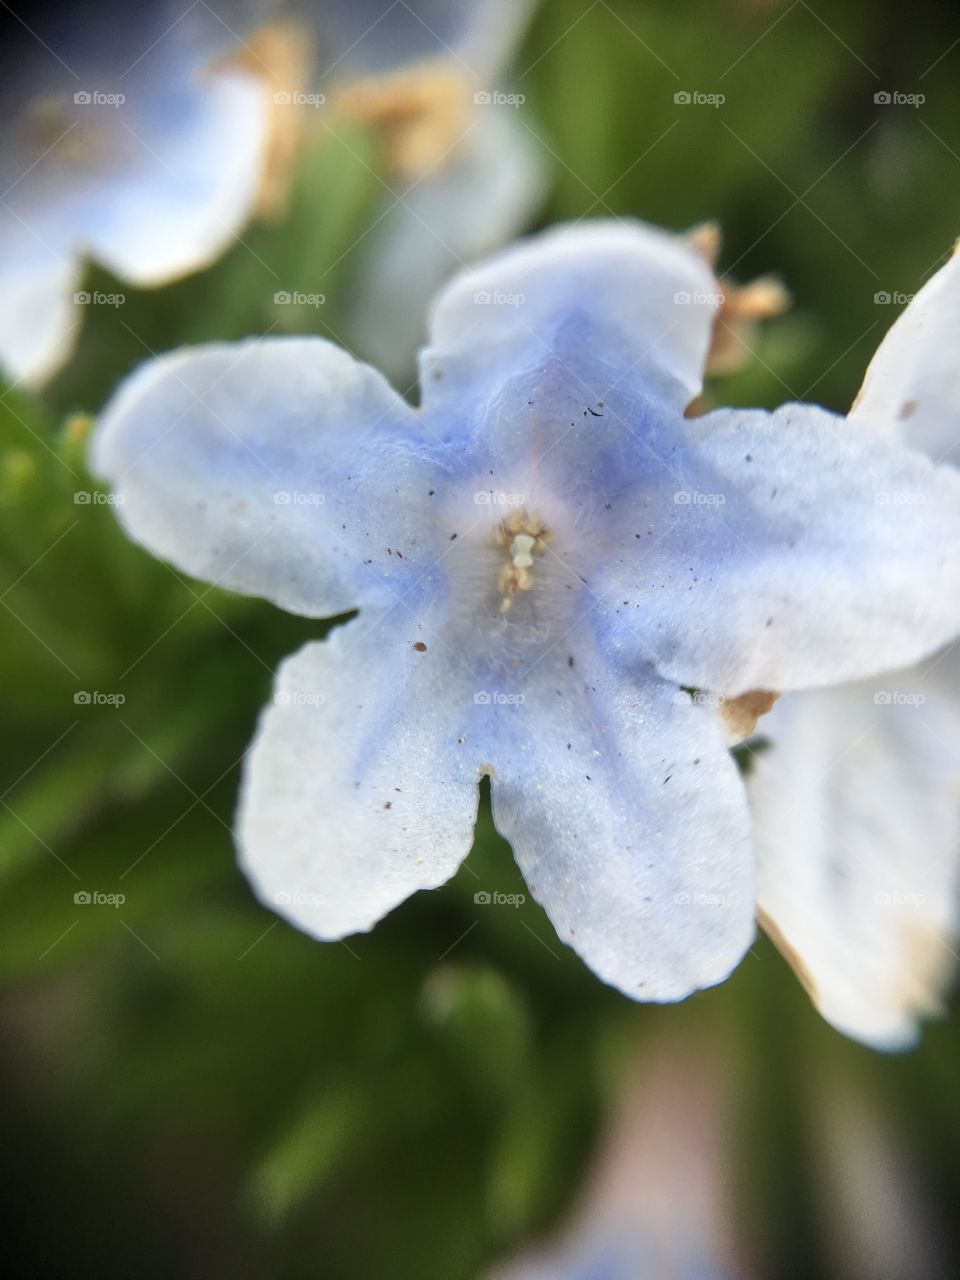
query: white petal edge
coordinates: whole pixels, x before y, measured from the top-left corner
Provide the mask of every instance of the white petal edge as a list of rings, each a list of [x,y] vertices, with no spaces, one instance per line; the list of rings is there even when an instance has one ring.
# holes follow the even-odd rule
[[[852,421],[893,432],[937,461],[960,462],[960,364],[956,355],[960,344],[960,252],[955,248],[951,257],[917,293],[883,339],[867,371],[865,380],[849,416]]]
[[[254,76],[219,71],[206,73],[192,91],[191,118],[185,123],[152,131],[135,152],[135,162],[125,166],[95,194],[79,250],[88,252],[123,279],[144,287],[159,286],[211,264],[234,243],[254,208],[262,176],[270,121],[268,84]]]
[[[610,602],[629,599],[634,613],[615,623],[614,632],[669,679],[731,697],[753,690],[802,689],[864,677],[917,662],[960,632],[960,474],[949,466],[935,467],[921,454],[810,405],[787,405],[771,414],[756,410],[723,409],[690,421],[687,434],[700,463],[677,488],[699,490],[669,515],[661,514],[662,536],[632,553],[625,539],[623,555],[611,560]]]
[[[278,669],[271,707],[266,708],[245,766],[237,824],[239,859],[261,900],[310,935],[329,940],[368,930],[414,891],[438,887],[452,876],[471,849],[478,802],[478,774],[448,744],[464,734],[459,722],[465,699],[456,697],[450,663],[457,661],[434,643],[426,653],[412,647],[420,633],[408,615],[360,616],[321,642],[310,643]]]
[[[8,223],[5,232],[0,238],[0,365],[14,381],[33,387],[41,385],[68,359],[84,309],[74,303],[74,294],[80,282],[80,265],[61,252],[59,247],[42,240],[26,226],[19,224],[12,211],[0,210],[0,218]]]
[[[504,715],[500,742],[491,744],[493,816],[498,829],[510,843],[531,893],[542,904],[556,931],[606,983],[641,1001],[674,1001],[725,979],[743,956],[754,934],[753,860],[745,792],[715,713],[650,673],[628,680],[594,658],[582,624],[579,635],[565,637],[577,659],[572,670],[561,653],[537,665],[524,685],[526,703]]]
[[[118,516],[133,539],[186,573],[231,590],[263,597],[294,613],[323,618],[383,597],[383,573],[403,577],[405,565],[385,549],[407,530],[425,546],[427,530],[414,512],[393,512],[378,499],[380,483],[405,485],[418,459],[406,456],[403,443],[420,432],[416,417],[380,375],[322,338],[281,338],[186,349],[147,363],[120,385],[98,423],[92,446],[92,469],[115,490]]]
[[[541,359],[566,321],[575,319],[625,374],[648,381],[650,394],[658,393],[681,410],[699,393],[715,315],[720,301],[718,287],[709,267],[681,236],[632,220],[599,220],[588,223],[562,225],[525,240],[455,278],[434,302],[430,317],[430,343],[421,356],[421,382],[428,396],[438,369],[449,369],[452,379],[495,380],[504,364],[515,367],[518,351],[530,350],[532,360]]]
[[[757,754],[748,781],[758,859],[758,902],[762,921],[803,981],[821,1014],[840,1031],[878,1049],[905,1049],[916,1043],[919,1019],[939,1011],[946,985],[953,972],[960,914],[960,697],[949,703],[932,683],[913,671],[831,690],[791,695],[760,726],[771,744]]]

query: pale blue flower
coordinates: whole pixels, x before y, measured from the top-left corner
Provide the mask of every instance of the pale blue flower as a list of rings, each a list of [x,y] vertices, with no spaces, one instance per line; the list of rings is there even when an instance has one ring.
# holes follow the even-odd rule
[[[269,162],[278,154],[290,160],[279,140],[296,136],[295,116],[331,130],[342,86],[382,81],[396,71],[428,83],[439,77],[447,87],[433,113],[454,112],[456,118],[435,149],[426,148],[418,169],[383,183],[386,200],[363,250],[352,295],[350,325],[366,336],[367,350],[397,370],[410,362],[430,295],[455,266],[506,241],[523,228],[544,186],[543,163],[515,111],[477,106],[474,96],[492,86],[524,29],[533,0],[411,0],[411,4],[384,0],[228,0],[184,6],[162,0],[121,4],[113,0],[80,7],[24,7],[22,19],[2,5],[4,65],[0,93],[0,367],[17,380],[39,385],[64,363],[91,298],[80,289],[86,259],[96,260],[131,285],[152,288],[209,265],[235,242],[252,213],[285,186],[286,163],[278,180]],[[266,28],[288,32],[275,54],[258,45],[257,35]],[[405,295],[404,323],[399,324],[391,302],[397,288]]]
[[[265,6],[240,2],[185,6],[158,2],[27,8],[20,20],[7,9],[0,113],[5,121],[0,147],[0,365],[18,379],[40,383],[65,359],[84,312],[85,295],[78,293],[85,257],[97,259],[124,280],[144,287],[163,283],[209,263],[231,242],[250,212],[260,181],[269,120],[266,83],[220,61]]]
[[[812,406],[789,405],[773,413],[725,409],[690,420],[720,296],[709,267],[681,238],[641,225],[603,221],[552,230],[456,278],[437,299],[421,368],[421,407],[411,409],[378,374],[322,339],[276,339],[182,351],[139,370],[114,396],[95,436],[94,465],[123,498],[117,511],[133,537],[186,572],[315,619],[357,608],[360,615],[284,662],[246,765],[237,829],[241,860],[263,900],[319,939],[366,930],[409,895],[449,880],[471,848],[480,778],[490,776],[494,819],[557,931],[603,979],[637,999],[672,1000],[723,979],[746,951],[754,932],[754,863],[744,789],[727,746],[719,703],[757,689],[782,690],[842,681],[915,661],[960,632],[960,476],[896,442]],[[882,492],[923,494],[923,504],[883,504]]]
[[[758,756],[749,777],[759,856],[759,903],[767,928],[797,970],[823,1015],[839,1029],[878,1048],[901,1049],[916,1043],[919,1018],[941,1011],[944,989],[954,977],[960,922],[960,651],[955,644],[915,668],[847,686],[784,698],[763,727],[772,744]],[[960,257],[956,253],[910,303],[880,346],[850,420],[905,440],[937,461],[960,465],[960,373],[956,357],[960,326]],[[888,503],[916,504],[925,494],[892,491],[882,495]]]

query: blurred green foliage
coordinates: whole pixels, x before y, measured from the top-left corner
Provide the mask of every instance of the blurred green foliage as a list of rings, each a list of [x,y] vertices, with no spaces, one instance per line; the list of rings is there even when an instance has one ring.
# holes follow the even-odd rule
[[[909,1138],[937,1205],[946,1210],[960,1189],[959,1032],[950,1022],[931,1029],[917,1054],[898,1060],[868,1053],[824,1027],[772,947],[760,940],[731,982],[673,1009],[635,1007],[604,987],[560,944],[537,907],[476,907],[477,888],[523,891],[508,848],[494,833],[485,804],[473,855],[450,886],[409,903],[368,936],[315,945],[256,903],[235,865],[229,830],[240,764],[278,659],[325,629],[184,579],[126,541],[84,464],[89,422],[121,375],[150,354],[184,343],[272,331],[335,334],[365,235],[383,207],[377,146],[361,132],[317,139],[304,155],[287,219],[255,228],[213,269],[161,291],[138,292],[90,267],[91,287],[123,289],[123,308],[90,307],[75,358],[41,399],[9,392],[0,399],[0,589],[5,730],[0,748],[0,873],[4,943],[0,957],[9,1238],[20,1275],[466,1279],[556,1222],[575,1191],[625,1062],[662,1028],[714,1022],[736,1039],[741,1225],[771,1276],[827,1274],[812,1210],[817,1173],[803,1119],[822,1070],[845,1071],[873,1091]],[[960,96],[956,19],[950,7],[747,3],[546,0],[506,87],[528,95],[521,117],[553,159],[553,186],[542,220],[634,214],[678,228],[716,217],[726,230],[722,265],[741,279],[775,271],[795,294],[794,311],[758,337],[755,361],[710,391],[717,402],[765,404],[806,397],[843,410],[896,306],[874,303],[875,293],[914,293],[957,236]],[[276,307],[272,295],[280,289],[323,292],[323,308]],[[875,92],[924,92],[923,109],[874,103]],[[721,108],[674,102],[682,91],[725,94]],[[91,892],[125,895],[121,906],[76,903]],[[80,693],[122,695],[123,704],[76,701]]]

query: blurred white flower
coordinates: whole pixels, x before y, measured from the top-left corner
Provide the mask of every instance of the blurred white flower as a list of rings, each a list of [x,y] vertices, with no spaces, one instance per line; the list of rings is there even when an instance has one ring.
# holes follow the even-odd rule
[[[361,119],[382,132],[391,176],[375,227],[360,247],[349,322],[352,340],[395,372],[407,367],[421,338],[429,298],[452,268],[511,237],[527,220],[543,187],[543,162],[512,107],[500,103],[495,79],[524,28],[533,0],[410,0],[217,0],[184,8],[168,0],[103,1],[79,9],[41,5],[17,15],[3,5],[5,51],[0,111],[5,127],[0,146],[0,367],[17,380],[39,385],[68,357],[91,296],[77,292],[88,257],[136,286],[157,286],[209,265],[233,243],[253,212],[282,212],[290,173],[309,119]]]
[[[840,1030],[875,1047],[895,1049],[911,1046],[918,1036],[918,1018],[938,1011],[945,986],[955,971],[960,911],[960,649],[954,644],[912,669],[841,688],[793,695],[782,700],[763,726],[772,744],[756,756],[749,783],[759,861],[758,898],[762,921],[804,983],[821,1013]],[[956,253],[913,299],[882,342],[849,418],[866,432],[903,440],[939,463],[960,464],[960,256]],[[878,489],[877,502],[920,513],[923,497],[909,488]]]
[[[733,1124],[729,1046],[687,1037],[684,1041],[661,1039],[648,1045],[619,1099],[598,1155],[571,1220],[556,1243],[534,1250],[495,1270],[486,1280],[745,1280],[756,1274],[732,1225],[736,1217],[732,1196],[734,1158],[739,1149]]]
[[[4,5],[4,63],[0,110],[5,126],[0,142],[0,366],[17,379],[39,383],[64,362],[89,296],[77,293],[86,256],[97,260],[123,279],[142,286],[162,284],[211,262],[231,243],[256,199],[267,139],[269,113],[265,81],[225,60],[262,13],[257,4],[220,0],[218,14],[206,5],[135,2],[25,8],[22,19]]]
[[[406,6],[390,7],[387,19],[372,24],[351,48],[345,71],[359,74],[338,99],[344,115],[383,129],[389,184],[380,213],[358,259],[344,335],[349,344],[392,378],[410,380],[417,348],[426,340],[428,303],[449,275],[511,240],[528,225],[546,191],[548,167],[521,88],[502,81],[537,0],[455,0],[442,5],[413,5],[422,21],[416,60],[395,74],[383,74],[391,49],[412,47],[396,30]],[[362,5],[364,22],[375,4]],[[425,29],[439,22],[435,37]]]

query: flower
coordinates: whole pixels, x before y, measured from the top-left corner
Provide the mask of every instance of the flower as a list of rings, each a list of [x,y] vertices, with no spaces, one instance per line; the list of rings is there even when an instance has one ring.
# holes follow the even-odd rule
[[[256,198],[267,138],[268,112],[263,81],[219,59],[240,40],[228,23],[204,4],[189,8],[159,2],[151,5],[94,4],[71,13],[47,5],[21,19],[8,10],[5,17],[11,39],[0,106],[7,124],[0,147],[0,362],[16,379],[42,383],[67,357],[87,294],[78,293],[84,256],[94,257],[123,279],[142,286],[158,285],[210,263],[233,240]],[[226,18],[239,24],[243,6],[229,5]]]
[[[546,181],[539,152],[509,106],[478,105],[521,35],[533,0],[475,0],[446,4],[302,0],[285,6],[271,0],[220,0],[216,6],[100,4],[72,14],[44,10],[21,17],[2,7],[13,45],[0,98],[0,115],[9,122],[0,148],[0,364],[16,379],[40,385],[66,361],[90,294],[79,290],[85,257],[95,259],[135,286],[156,287],[211,264],[232,244],[253,212],[281,214],[304,128],[311,120],[332,133],[317,85],[331,88],[331,108],[382,130],[394,168],[356,280],[348,327],[380,361],[405,372],[418,343],[420,319],[433,292],[457,265],[510,239],[529,218]],[[391,307],[391,286],[404,294],[401,317]]]
[[[680,237],[639,224],[601,221],[550,230],[459,276],[438,296],[421,365],[422,405],[412,409],[372,370],[321,338],[264,340],[181,351],[142,368],[115,393],[94,436],[94,467],[122,496],[116,511],[132,536],[183,571],[316,619],[359,608],[359,615],[284,662],[246,763],[236,830],[241,861],[262,899],[318,939],[367,930],[411,893],[445,883],[470,851],[481,777],[490,776],[494,820],[557,931],[603,979],[636,999],[673,1000],[725,978],[749,945],[754,931],[754,869],[745,792],[725,739],[722,700],[851,679],[918,660],[960,631],[960,476],[913,451],[813,406],[789,405],[773,413],[728,408],[689,420],[721,297],[707,263]],[[922,506],[879,504],[879,491],[923,493]]]
[[[422,4],[415,23],[406,6],[394,6],[379,20],[351,38],[360,21],[339,33],[338,45],[351,50],[345,66],[335,61],[330,77],[346,72],[348,84],[337,100],[343,116],[379,129],[386,143],[387,177],[382,211],[367,238],[353,281],[344,334],[348,344],[394,379],[408,379],[425,332],[424,324],[430,299],[453,272],[510,241],[529,223],[548,185],[545,149],[529,121],[523,92],[501,90],[501,78],[527,26],[536,0],[458,0],[439,11]],[[390,53],[398,47],[412,50],[399,69],[391,69]]]
[[[732,1192],[737,1180],[735,1156],[739,1154],[731,1124],[742,1082],[731,1068],[730,1043],[719,1034],[680,1035],[676,1032],[656,1036],[634,1049],[625,1078],[618,1080],[613,1104],[584,1182],[555,1239],[495,1268],[485,1280],[686,1280],[747,1280],[758,1273],[749,1261],[757,1246],[746,1234],[743,1209]]]
[[[911,670],[826,691],[810,692],[783,700],[764,727],[772,745],[757,756],[749,779],[759,858],[759,902],[765,926],[803,980],[821,1013],[840,1030],[878,1048],[905,1048],[917,1040],[919,1017],[937,1011],[946,982],[954,971],[960,885],[960,653],[952,646]],[[903,439],[939,462],[960,463],[960,385],[955,354],[960,316],[960,257],[956,253],[911,302],[882,342],[850,418],[855,425]],[[925,495],[908,490],[880,494],[887,503],[918,503]]]

